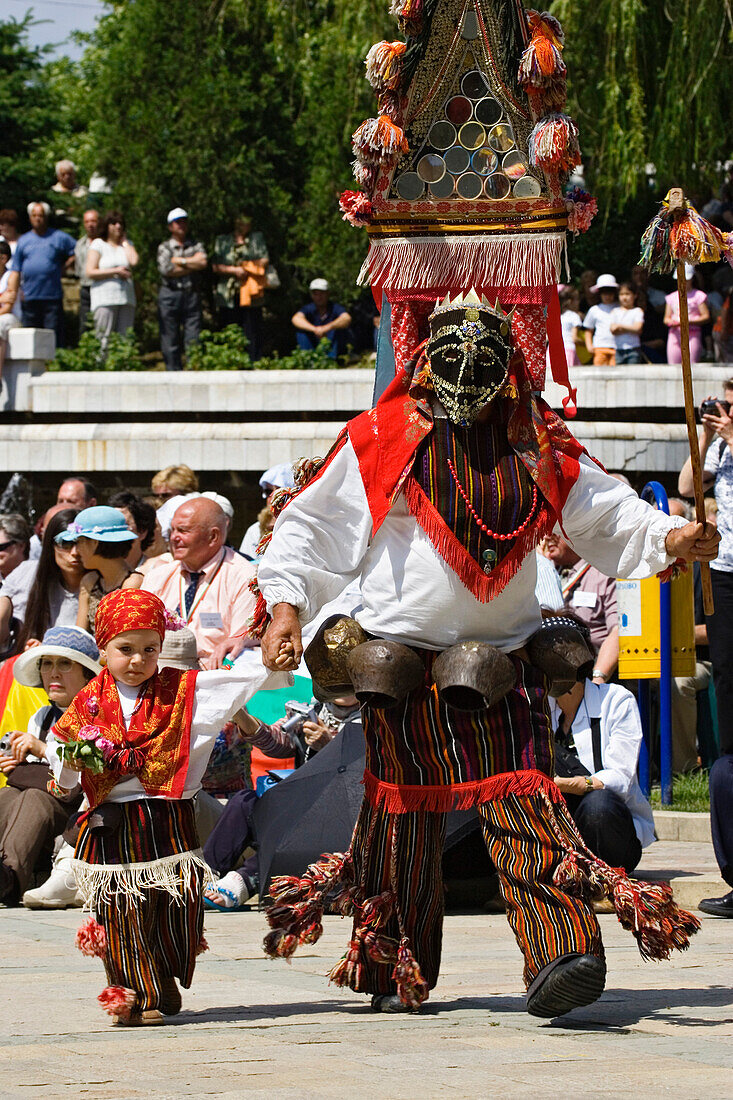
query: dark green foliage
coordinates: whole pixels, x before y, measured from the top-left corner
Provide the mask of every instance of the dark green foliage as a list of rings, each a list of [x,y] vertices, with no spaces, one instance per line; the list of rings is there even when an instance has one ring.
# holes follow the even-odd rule
[[[142,358],[136,340],[131,332],[125,335],[111,333],[107,339],[106,354],[103,355],[100,339],[93,330],[89,329],[80,336],[78,348],[61,348],[57,350],[55,358],[47,367],[52,371],[137,371],[147,369],[147,365]]]

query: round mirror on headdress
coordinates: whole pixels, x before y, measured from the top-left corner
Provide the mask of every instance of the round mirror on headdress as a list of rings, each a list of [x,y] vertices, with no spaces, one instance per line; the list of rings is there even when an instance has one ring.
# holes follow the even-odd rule
[[[471,70],[464,75],[461,81],[461,90],[463,94],[472,100],[477,100],[483,98],[489,90],[487,80],[479,70]]]
[[[498,101],[492,98],[484,98],[475,104],[474,113],[476,119],[483,124],[487,126],[493,126],[501,120],[503,113],[502,108]]]
[[[483,176],[489,175],[497,169],[498,165],[498,156],[487,146],[483,146],[472,155],[471,164],[473,171]]]
[[[493,150],[499,153],[505,153],[512,149],[515,141],[512,127],[506,123],[499,123],[490,130],[488,137],[488,141]]]
[[[445,162],[442,156],[434,153],[430,153],[421,157],[417,165],[417,174],[420,180],[426,183],[433,183],[442,179],[446,172]]]
[[[420,198],[424,192],[424,183],[415,172],[405,172],[397,180],[395,185],[397,193],[402,199],[411,201]]]
[[[465,148],[469,150],[475,150],[485,143],[486,135],[484,127],[475,121],[472,121],[465,124],[460,128],[458,136],[460,144]]]
[[[445,114],[449,121],[458,127],[472,118],[473,108],[471,101],[463,96],[457,95],[448,100],[445,107]]]
[[[511,183],[507,176],[501,173],[494,173],[486,179],[484,188],[487,198],[497,200],[507,198],[511,189]]]
[[[458,179],[456,183],[456,189],[459,195],[465,199],[475,199],[482,194],[483,182],[482,177],[472,172],[467,172]]]
[[[518,150],[512,150],[503,157],[502,164],[502,172],[512,180],[517,180],[526,174],[528,170],[528,165],[523,155]]]
[[[460,146],[454,146],[445,152],[444,157],[445,164],[448,171],[455,175],[462,173],[468,168],[471,159],[469,152],[464,148]]]
[[[453,194],[455,183],[453,176],[446,172],[440,181],[431,182],[429,187],[431,197],[437,199],[447,199]]]
[[[428,135],[428,142],[434,148],[442,151],[450,148],[456,142],[456,130],[452,123],[444,120],[433,123]]]
[[[515,182],[512,190],[513,194],[516,198],[536,198],[540,196],[541,192],[541,186],[538,180],[530,175],[525,175]]]

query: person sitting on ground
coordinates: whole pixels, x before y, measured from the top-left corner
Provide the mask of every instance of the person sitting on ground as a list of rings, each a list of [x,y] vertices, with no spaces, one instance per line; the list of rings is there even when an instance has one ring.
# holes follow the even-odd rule
[[[311,300],[293,315],[292,322],[297,331],[297,347],[304,350],[314,350],[325,336],[332,345],[327,356],[334,359],[346,353],[349,327],[351,323],[351,316],[340,304],[330,301],[328,281],[322,278],[317,278],[312,280],[309,286]]]
[[[644,848],[655,840],[652,809],[639,788],[636,773],[642,738],[641,721],[635,697],[619,684],[596,683],[584,678],[558,694],[558,684],[551,689],[550,707],[556,744],[555,763],[555,782],[564,795],[571,814],[586,844],[594,854],[613,867],[623,867],[629,874],[636,868]],[[589,647],[589,660],[593,654],[588,627],[575,618],[545,619],[544,626],[560,621],[575,623],[584,634]]]
[[[130,529],[136,536],[126,560],[131,569],[141,571],[140,567],[148,560],[149,550],[156,541],[156,512],[153,506],[146,503],[134,493],[128,490],[122,490],[109,497],[108,506],[121,510]],[[160,553],[165,551],[164,543]]]
[[[103,506],[82,510],[70,526],[55,537],[58,544],[76,543],[82,563],[86,571],[80,586],[77,625],[93,635],[96,609],[103,596],[118,589],[139,588],[142,581],[142,575],[128,566],[125,559],[130,552],[136,536],[128,527],[123,514],[117,509]]]
[[[0,900],[7,906],[18,904],[27,887],[41,856],[52,849],[54,838],[64,831],[70,814],[80,805],[82,795],[79,787],[63,797],[48,793],[47,783],[51,776],[46,751],[46,739],[53,726],[68,707],[74,697],[101,669],[97,647],[91,637],[75,627],[55,627],[46,632],[41,643],[20,656],[14,665],[14,676],[20,683],[30,687],[44,687],[50,704],[42,707],[32,717],[26,730],[9,734],[10,750],[0,756],[0,768],[9,784],[0,790]]]
[[[259,891],[258,858],[256,854],[242,861],[240,855],[253,842],[252,815],[258,798],[252,789],[238,791],[231,797],[204,846],[204,859],[220,877],[215,887],[204,889],[204,903],[207,908],[225,911],[237,910]],[[361,720],[359,703],[355,696],[344,696],[320,706],[314,699],[312,705],[319,708],[316,723],[306,718],[301,727],[302,737],[308,752],[296,754],[296,760],[306,761],[333,740],[347,722]],[[243,708],[233,718],[245,738],[268,757],[282,760],[294,755],[294,741],[284,727],[287,717],[269,726],[260,722]]]
[[[611,316],[618,304],[618,284],[613,274],[599,275],[597,283],[590,289],[600,295],[600,303],[591,306],[584,318],[585,339],[587,351],[592,357],[593,366],[613,366],[616,362],[616,340],[610,328]]]

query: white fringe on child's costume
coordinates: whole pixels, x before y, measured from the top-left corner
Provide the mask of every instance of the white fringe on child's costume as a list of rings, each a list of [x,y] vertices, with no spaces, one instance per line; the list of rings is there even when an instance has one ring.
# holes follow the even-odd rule
[[[71,862],[78,887],[84,899],[84,909],[94,911],[100,902],[125,901],[128,906],[144,898],[144,891],[154,889],[164,890],[182,904],[192,894],[194,868],[201,868],[204,874],[203,889],[216,886],[216,877],[203,858],[202,851],[198,849],[171,855],[150,862],[128,863],[106,865],[92,864],[76,859]]]

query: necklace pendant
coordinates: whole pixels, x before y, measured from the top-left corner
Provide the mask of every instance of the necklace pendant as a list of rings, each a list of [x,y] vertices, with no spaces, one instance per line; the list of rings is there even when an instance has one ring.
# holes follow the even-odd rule
[[[482,552],[482,559],[484,563],[483,569],[486,574],[490,573],[495,565],[498,557],[496,550],[492,549],[487,549]]]

